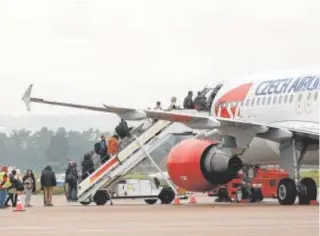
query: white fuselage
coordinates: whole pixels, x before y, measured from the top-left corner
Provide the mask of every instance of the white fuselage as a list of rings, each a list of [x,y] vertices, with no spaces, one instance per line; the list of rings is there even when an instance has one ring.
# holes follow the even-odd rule
[[[257,78],[259,79],[249,78],[240,82],[235,81],[224,85],[214,99],[211,110],[212,115],[221,117],[238,119],[263,124],[274,125],[306,132],[319,132],[319,103],[320,73],[316,74],[302,74],[287,76],[271,77]],[[273,142],[258,138],[255,138],[242,157],[244,163],[261,164],[279,164],[279,152],[278,143]],[[303,161],[303,164],[319,165],[319,150],[307,152]]]

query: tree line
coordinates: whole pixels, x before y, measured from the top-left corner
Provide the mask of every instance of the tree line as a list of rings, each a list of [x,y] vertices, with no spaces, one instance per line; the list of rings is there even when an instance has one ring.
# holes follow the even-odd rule
[[[108,135],[110,134],[107,132],[102,132],[99,130],[89,129],[81,132],[72,130],[67,131],[65,128],[61,127],[54,131],[44,127],[33,133],[31,131],[24,129],[14,130],[8,135],[5,133],[0,133],[0,165],[6,165],[15,166],[23,170],[31,167],[34,171],[39,172],[48,164],[52,165],[55,171],[61,171],[65,170],[67,164],[70,159],[80,163],[85,153],[93,149],[94,143],[98,141],[101,133]]]

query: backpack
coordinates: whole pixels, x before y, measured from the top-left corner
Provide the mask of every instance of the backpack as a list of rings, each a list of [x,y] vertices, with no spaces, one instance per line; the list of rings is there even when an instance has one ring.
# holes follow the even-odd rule
[[[101,146],[100,147],[100,142],[96,142],[98,143],[95,143],[94,148],[94,150],[96,154],[100,154],[100,150]]]

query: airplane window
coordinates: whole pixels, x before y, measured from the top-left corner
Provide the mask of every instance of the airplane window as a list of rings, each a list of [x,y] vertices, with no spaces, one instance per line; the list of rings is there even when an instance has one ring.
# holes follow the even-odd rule
[[[290,99],[290,104],[292,102],[294,97],[293,94],[291,94]]]
[[[257,100],[257,104],[259,107],[260,103],[260,96]]]
[[[269,96],[268,99],[268,105],[272,104],[271,103],[271,96]]]
[[[251,104],[251,106],[254,106],[254,103],[255,99],[253,97]]]
[[[314,95],[314,100],[317,100],[318,96],[318,91],[316,91]]]
[[[276,102],[277,96],[274,96],[273,100],[273,104],[277,103]]]
[[[284,98],[284,103],[287,103],[288,97],[286,94]]]
[[[307,101],[308,99],[308,102],[311,98],[311,93],[308,93]]]
[[[249,98],[246,102],[246,106],[248,106],[250,102],[250,100]]]
[[[279,98],[279,104],[283,103],[282,102],[282,95],[280,95]]]
[[[265,103],[266,97],[263,97],[262,101],[262,105],[266,104]]]

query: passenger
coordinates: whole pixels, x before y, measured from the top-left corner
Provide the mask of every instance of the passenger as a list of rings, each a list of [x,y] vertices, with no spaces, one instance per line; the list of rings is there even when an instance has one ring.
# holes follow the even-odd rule
[[[107,160],[105,160],[108,153],[107,144],[106,140],[105,135],[101,135],[100,148],[99,150],[100,160],[102,164]]]
[[[154,109],[155,110],[162,110],[161,102],[159,101],[157,101],[156,106]]]
[[[9,175],[9,180],[10,178],[11,185],[8,189],[8,194],[7,198],[5,202],[5,207],[9,207],[10,205],[8,204],[11,199],[12,207],[15,207],[17,202],[17,180],[16,176],[17,172],[14,168]]]
[[[176,105],[177,99],[176,97],[172,97],[171,99],[171,103],[168,109],[171,110],[175,109],[179,109],[180,108]]]
[[[28,169],[25,176],[23,178],[23,182],[25,190],[25,207],[31,207],[32,205],[30,204],[32,193],[35,192],[35,187],[36,183],[34,175],[31,169]]]
[[[55,174],[52,169],[50,165],[47,165],[44,169],[41,174],[40,181],[42,189],[43,187],[44,199],[44,206],[53,206],[52,202],[53,188],[55,185],[56,187],[56,178]]]
[[[118,136],[122,139],[126,138],[124,137],[129,137],[130,135],[130,130],[129,130],[127,122],[122,118],[121,119],[121,120],[117,127],[116,126],[115,130]]]
[[[17,192],[22,192],[23,194],[24,188],[23,181],[23,177],[20,169],[15,170],[17,171],[16,175],[15,177],[17,182],[16,185]]]
[[[86,179],[90,174],[94,172],[94,162],[93,162],[91,153],[86,153],[84,156],[84,158],[81,164],[82,168],[82,181]]]
[[[70,201],[71,199],[71,189],[69,185],[68,176],[72,167],[72,161],[69,161],[68,166],[65,173],[65,183],[67,186],[66,195],[67,201]]]
[[[8,174],[8,168],[6,167],[2,167],[0,171],[0,209],[6,207],[5,204],[7,196],[7,190],[11,185],[11,183]]]
[[[119,150],[120,143],[119,142],[119,137],[118,135],[114,135],[108,139],[108,152],[110,156],[113,156],[118,154]]]
[[[78,175],[77,166],[76,162],[71,162],[70,169],[69,169],[67,178],[68,188],[69,200],[73,201],[77,201],[77,191]]]
[[[189,91],[187,96],[186,96],[184,100],[183,107],[185,109],[194,109],[193,98],[192,99],[193,95],[193,92],[191,91]]]
[[[204,97],[200,91],[197,93],[197,97],[194,100],[194,108],[198,110],[205,111],[208,109],[207,104],[207,102],[205,96]]]

